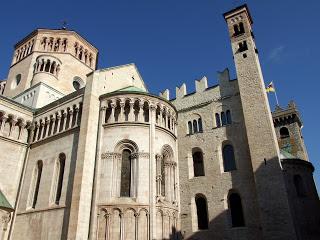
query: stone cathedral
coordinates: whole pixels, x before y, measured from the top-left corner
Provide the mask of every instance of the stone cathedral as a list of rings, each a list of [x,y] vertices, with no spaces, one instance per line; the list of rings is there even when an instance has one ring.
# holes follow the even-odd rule
[[[278,107],[271,113],[269,106],[252,26],[253,22],[247,5],[243,5],[223,14],[229,34],[236,71],[236,79],[230,79],[228,68],[218,73],[218,85],[209,86],[206,77],[195,81],[196,91],[188,94],[186,84],[176,88],[176,98],[169,98],[169,90],[162,91],[159,96],[150,94],[134,63],[97,70],[98,49],[76,32],[65,29],[37,29],[15,44],[13,56],[7,79],[0,82],[0,150],[1,154],[0,175],[0,239],[25,240],[96,240],[224,239],[307,240],[320,239],[320,204],[313,177],[314,168],[308,157],[301,131],[302,119],[294,102],[290,102],[287,107]]]

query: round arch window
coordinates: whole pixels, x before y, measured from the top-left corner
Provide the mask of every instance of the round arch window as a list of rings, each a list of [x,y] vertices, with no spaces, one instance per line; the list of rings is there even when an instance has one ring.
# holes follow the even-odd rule
[[[13,90],[15,88],[20,84],[21,80],[21,74],[17,74],[14,81],[12,82],[11,87]]]
[[[76,91],[84,87],[84,81],[79,77],[77,76],[73,78],[73,83],[72,81],[73,87]]]

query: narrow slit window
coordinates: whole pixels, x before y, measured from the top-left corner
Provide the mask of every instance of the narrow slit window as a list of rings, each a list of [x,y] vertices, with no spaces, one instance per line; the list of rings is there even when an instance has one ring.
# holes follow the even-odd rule
[[[221,118],[222,126],[225,126],[227,123],[225,112],[221,112]]]
[[[66,158],[64,153],[60,153],[62,154],[59,154],[58,171],[57,188],[55,200],[55,203],[58,205],[60,201],[61,197],[62,190],[63,184],[63,180],[65,164],[65,158]]]
[[[221,124],[220,117],[219,113],[216,113],[215,116],[216,123],[216,127],[221,127]]]
[[[193,120],[193,132],[196,133],[198,132],[198,125],[197,120]]]
[[[34,192],[32,200],[32,208],[35,208],[36,204],[37,204],[38,196],[40,185],[41,177],[42,173],[43,165],[42,161],[38,161],[37,164],[35,175],[36,180],[35,181],[35,185]]]
[[[192,134],[192,123],[190,120],[188,123],[188,133],[191,134]]]
[[[202,121],[202,120],[200,117],[198,120],[198,126],[199,130],[198,128],[199,132],[203,132]]]
[[[131,176],[131,153],[129,150],[125,149],[122,153],[121,172],[121,183],[120,196],[123,197],[130,197]]]
[[[227,110],[226,113],[226,120],[227,124],[231,124],[232,123],[231,114],[230,110]]]

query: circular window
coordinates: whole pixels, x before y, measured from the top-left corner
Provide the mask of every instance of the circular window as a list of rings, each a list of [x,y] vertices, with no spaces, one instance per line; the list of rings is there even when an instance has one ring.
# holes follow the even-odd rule
[[[14,81],[12,82],[11,87],[13,90],[15,88],[20,84],[21,80],[21,74],[17,74]]]
[[[79,90],[80,88],[80,83],[76,81],[73,81],[73,86],[75,90]]]
[[[73,83],[73,88],[76,90],[78,90],[82,88],[83,86],[84,88],[84,82],[81,78],[76,76],[76,77],[73,78],[73,82],[72,85]]]

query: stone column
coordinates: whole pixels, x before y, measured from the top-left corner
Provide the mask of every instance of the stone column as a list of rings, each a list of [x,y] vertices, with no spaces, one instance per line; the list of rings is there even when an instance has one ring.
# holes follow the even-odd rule
[[[12,132],[13,130],[14,132],[14,130],[16,127],[15,123],[16,125],[17,121],[15,118],[14,118],[12,118],[11,121],[11,127],[9,131],[9,135],[7,136],[11,136]]]
[[[80,107],[78,104],[75,108],[75,125],[73,126],[78,126],[79,117],[80,111]]]
[[[177,200],[177,188],[176,173],[176,167],[177,165],[178,164],[174,163],[173,170],[173,194],[174,192],[173,196],[173,200],[176,204]]]
[[[48,134],[50,125],[50,121],[47,117],[45,121],[46,129],[46,130],[44,138],[48,137]]]
[[[106,111],[107,107],[106,106],[102,106],[100,110],[101,112],[101,122],[102,124],[106,123],[106,118],[105,120],[106,116]]]
[[[34,127],[33,131],[32,142],[36,141],[37,139],[38,132],[39,130],[39,126],[37,122],[35,122],[33,127]]]
[[[67,129],[66,123],[67,119],[67,113],[65,110],[63,113],[63,120],[62,131],[63,131]]]
[[[125,240],[125,231],[124,226],[125,228],[124,219],[124,215],[121,211],[120,216],[120,240]]]
[[[162,156],[158,154],[156,156],[156,179],[157,185],[156,183],[157,189],[156,194],[157,196],[161,196],[161,180],[162,182],[161,175],[161,166]]]
[[[50,136],[52,136],[54,132],[56,118],[53,116],[52,115],[51,122],[52,120],[52,125],[50,133]]]
[[[72,128],[73,124],[72,126],[74,116],[74,112],[73,109],[70,109],[69,111],[70,117],[69,118],[68,129],[71,128]]]
[[[137,169],[136,165],[138,156],[138,153],[135,153],[131,155],[131,180],[130,193],[130,197],[136,197],[137,180]]]
[[[135,240],[138,240],[139,239],[138,232],[138,225],[139,213],[135,212],[137,213],[134,213],[135,219]]]
[[[110,123],[114,123],[115,121],[115,114],[116,102],[115,104],[112,100],[111,105],[111,112],[110,116],[109,120],[110,118]]]
[[[169,167],[167,162],[164,163],[165,180],[165,197],[168,201],[169,195],[170,194],[169,191]]]
[[[168,182],[167,187],[168,185],[167,189],[168,187],[168,200],[171,204],[172,200],[172,163],[170,163],[172,162],[168,163]]]
[[[156,193],[156,183],[155,179],[156,175],[156,171],[155,150],[155,127],[156,115],[155,117],[156,111],[156,106],[154,103],[150,103],[150,126],[149,124],[150,129],[149,134],[150,144],[149,161],[150,165],[149,178],[149,195],[150,213],[148,219],[148,226],[150,226],[150,228],[148,232],[150,234],[148,239],[155,239],[156,229],[156,197],[155,199]]]
[[[26,126],[26,124],[22,122],[21,122],[19,126],[20,128],[20,130],[18,136],[18,140],[19,140],[23,139],[25,132],[24,134],[24,130]]]
[[[120,111],[118,119],[118,122],[124,122],[125,120],[125,114],[124,112],[125,102],[122,98],[120,101]]]
[[[130,108],[128,119],[129,121],[133,122],[135,121],[134,108],[134,99],[130,99],[130,104],[129,102]]]
[[[144,103],[143,102],[139,102],[139,106],[138,121],[140,122],[144,122],[144,116],[143,111],[144,113],[143,109]]]
[[[111,220],[111,215],[110,213],[106,213],[105,217],[106,219],[106,226],[105,239],[107,240],[111,240],[110,237],[110,231],[111,225],[110,218]]]
[[[164,126],[165,128],[169,128],[168,123],[168,115],[169,113],[166,109],[165,114],[165,122]]]
[[[5,124],[8,118],[7,115],[3,115],[2,117],[1,130],[2,134],[4,132]]]
[[[44,127],[44,122],[45,121],[41,120],[39,130],[41,131],[38,132],[38,136],[37,140],[41,140],[43,135]]]
[[[60,112],[57,112],[56,120],[57,128],[57,132],[55,133],[59,133],[60,130],[61,118],[62,117]]]

